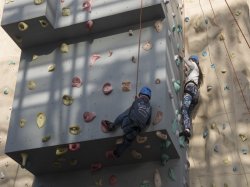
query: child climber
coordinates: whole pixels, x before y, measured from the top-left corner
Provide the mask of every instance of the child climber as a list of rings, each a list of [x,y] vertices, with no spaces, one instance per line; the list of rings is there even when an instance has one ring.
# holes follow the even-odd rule
[[[121,125],[121,127],[124,133],[123,140],[122,144],[118,144],[114,150],[108,151],[106,153],[106,158],[110,159],[114,159],[119,158],[124,151],[128,148],[135,139],[138,134],[150,124],[152,110],[149,100],[150,102],[151,94],[151,89],[147,87],[143,87],[140,91],[139,93],[139,97],[136,97],[135,101],[133,103],[130,108],[129,108],[117,117],[113,123],[107,120],[103,120],[102,123],[102,130],[105,132],[110,132],[114,130],[119,126]]]
[[[184,129],[184,131],[180,133],[180,136],[184,136],[186,141],[189,142],[189,138],[191,137],[191,128],[192,122],[191,117],[191,113],[194,108],[198,102],[199,96],[199,88],[203,81],[203,75],[200,68],[199,64],[199,60],[198,56],[194,55],[190,56],[188,60],[181,55],[180,54],[180,58],[184,60],[185,66],[185,75],[186,75],[184,88],[184,92],[182,110],[182,117]]]

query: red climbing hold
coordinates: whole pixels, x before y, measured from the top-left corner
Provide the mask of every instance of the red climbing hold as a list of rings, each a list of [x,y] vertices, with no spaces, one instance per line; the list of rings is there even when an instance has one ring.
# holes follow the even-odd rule
[[[107,159],[111,160],[115,160],[117,158],[114,154],[114,151],[113,150],[110,150],[106,151],[105,155]]]
[[[92,8],[92,0],[88,0],[84,1],[82,6],[83,10],[90,12],[91,12]]]
[[[84,112],[83,117],[83,118],[85,122],[90,122],[95,119],[96,115],[96,113],[94,112]]]
[[[111,83],[108,82],[104,84],[102,89],[104,94],[107,95],[109,95],[113,90]]]
[[[80,143],[71,143],[73,144],[69,144],[69,150],[72,151],[76,151],[80,149]]]
[[[81,87],[82,83],[82,81],[79,77],[75,76],[74,78],[73,76],[72,83],[72,87],[77,87],[77,88]]]
[[[117,177],[115,175],[111,175],[109,178],[109,183],[111,186],[115,186],[117,183]]]
[[[90,32],[92,30],[94,23],[92,20],[88,20],[86,23],[86,27]]]
[[[114,130],[115,129],[111,127],[112,124],[113,123],[107,120],[102,120],[101,123],[101,130],[105,133],[106,133],[110,132]]]
[[[91,66],[94,65],[96,61],[100,58],[102,57],[98,54],[94,54],[91,56],[90,63]]]
[[[101,169],[102,169],[103,166],[102,163],[98,162],[91,164],[90,170],[91,172],[95,172]]]

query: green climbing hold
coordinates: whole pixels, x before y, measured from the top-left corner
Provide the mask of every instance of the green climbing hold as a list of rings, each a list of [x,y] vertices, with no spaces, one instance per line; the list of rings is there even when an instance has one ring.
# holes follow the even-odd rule
[[[161,143],[161,147],[160,145],[161,149],[168,149],[171,144],[171,141],[169,140],[162,140]]]
[[[164,167],[166,164],[170,158],[171,157],[166,154],[162,154],[161,157],[161,163]]]
[[[177,27],[177,33],[182,33],[182,27],[183,26],[179,25]]]
[[[180,136],[179,139],[179,144],[181,148],[184,148],[186,146],[185,137],[184,136]]]
[[[174,24],[172,27],[172,32],[175,32],[176,28],[176,26]]]
[[[171,168],[169,168],[168,173],[169,178],[173,181],[176,181],[176,176],[174,170]]]
[[[9,92],[8,88],[4,88],[3,92],[6,96]]]
[[[140,187],[151,187],[151,185],[149,181],[145,180],[141,182]]]
[[[175,92],[178,93],[179,92],[181,88],[180,81],[178,80],[174,80],[173,78],[172,82],[174,87]]]

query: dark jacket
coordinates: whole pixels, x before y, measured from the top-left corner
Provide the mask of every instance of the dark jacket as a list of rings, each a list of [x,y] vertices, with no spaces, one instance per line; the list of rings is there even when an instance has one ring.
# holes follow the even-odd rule
[[[150,124],[152,109],[152,108],[149,101],[148,97],[144,96],[137,98],[133,103],[130,109],[129,116],[129,118],[133,121],[142,129],[146,127],[146,126]]]

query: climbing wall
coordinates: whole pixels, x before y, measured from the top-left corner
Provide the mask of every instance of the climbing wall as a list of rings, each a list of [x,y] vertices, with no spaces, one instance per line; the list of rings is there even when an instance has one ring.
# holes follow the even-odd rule
[[[138,50],[140,2],[128,1],[125,9],[122,3],[104,1],[99,4],[93,3],[92,11],[82,7],[82,1],[55,1],[53,5],[45,1],[37,5],[32,1],[21,2],[16,4],[10,1],[6,6],[4,13],[3,27],[23,50],[19,70],[7,142],[5,152],[22,166],[36,175],[49,173],[92,168],[96,166],[101,167],[122,168],[121,172],[114,172],[126,178],[124,172],[129,168],[138,167],[134,174],[140,172],[144,167],[149,168],[160,167],[160,163],[167,166],[160,169],[160,173],[167,173],[172,181],[167,181],[164,176],[164,183],[174,183],[179,186],[186,182],[182,179],[183,172],[175,172],[184,169],[185,151],[179,149],[185,147],[183,140],[178,137],[180,117],[179,113],[181,93],[181,84],[183,79],[181,62],[176,56],[182,48],[182,25],[180,17],[183,8],[181,3],[176,2],[144,1],[143,8],[140,62],[138,59]],[[123,133],[120,129],[113,133],[103,133],[100,127],[102,119],[114,120],[116,116],[130,106],[136,93],[136,75],[138,62],[138,89],[145,85],[151,87],[153,94],[151,101],[153,108],[153,116],[151,125],[134,143],[131,147],[119,160],[109,161],[104,158],[105,151],[113,148]],[[28,6],[40,9],[35,14],[31,16],[30,8],[26,11],[15,16],[11,16],[10,10],[25,10]],[[152,179],[144,180],[141,175],[133,184],[149,185]],[[159,138],[159,132],[167,135],[168,139]],[[152,176],[153,171],[142,176]],[[167,161],[170,159],[179,159],[174,161]],[[112,178],[109,180],[116,180],[116,176]],[[125,182],[120,185],[127,186]],[[84,176],[88,178],[88,173]],[[142,162],[147,164],[143,166]]]

